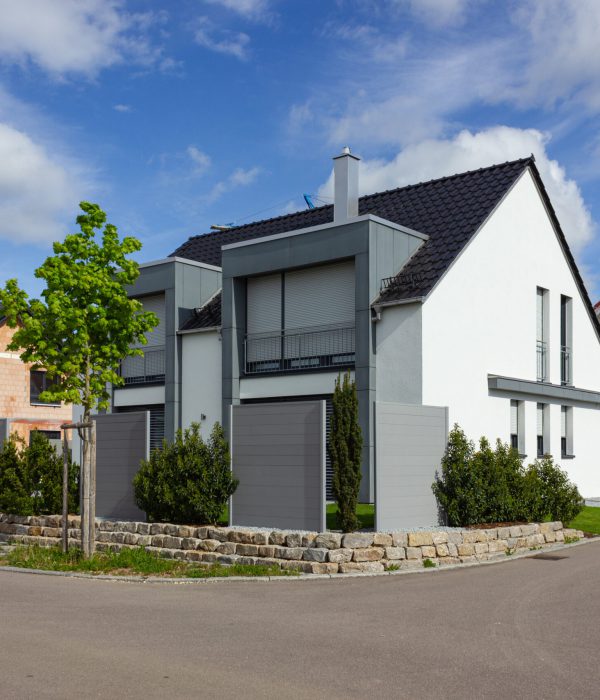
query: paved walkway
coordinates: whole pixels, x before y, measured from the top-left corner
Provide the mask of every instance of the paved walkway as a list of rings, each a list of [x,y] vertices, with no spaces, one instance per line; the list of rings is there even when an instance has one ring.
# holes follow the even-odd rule
[[[600,541],[552,553],[562,559],[529,558],[497,565],[406,576],[300,582],[288,581],[163,586],[29,575],[0,571],[0,698],[20,698],[329,698],[462,698],[590,698],[599,696],[600,602]]]

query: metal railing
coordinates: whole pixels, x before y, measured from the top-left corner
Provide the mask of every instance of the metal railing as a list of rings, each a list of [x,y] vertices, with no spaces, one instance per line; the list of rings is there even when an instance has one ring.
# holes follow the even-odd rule
[[[547,373],[547,342],[538,340],[537,343],[537,381],[543,382],[547,381],[548,376]]]
[[[143,355],[127,357],[122,361],[120,369],[120,376],[124,378],[125,385],[153,383],[165,382],[165,350],[164,346],[156,346],[143,349]]]
[[[567,346],[561,346],[561,385],[570,385],[572,382],[571,351],[571,348]]]
[[[247,335],[244,342],[245,362],[245,374],[252,374],[291,371],[303,371],[331,367],[341,367],[354,365],[355,359],[355,326],[326,326],[264,334]]]

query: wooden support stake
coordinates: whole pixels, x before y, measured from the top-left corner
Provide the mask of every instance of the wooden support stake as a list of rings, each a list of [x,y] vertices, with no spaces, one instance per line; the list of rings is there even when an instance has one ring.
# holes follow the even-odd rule
[[[83,448],[83,456],[81,468],[81,541],[83,556],[87,559],[90,555],[88,518],[89,520],[90,484],[89,470],[90,464],[90,438],[89,429],[85,428],[83,432],[84,437]]]
[[[67,432],[65,428],[63,431],[63,488],[62,519],[62,549],[63,553],[68,553],[68,506],[69,484],[69,474],[68,451],[69,450]]]
[[[95,532],[95,516],[96,494],[96,421],[92,419],[90,433],[90,470],[89,474],[90,480],[89,495],[90,495],[88,511],[89,515],[88,519],[89,525],[89,555],[92,556],[95,552],[96,547]]]

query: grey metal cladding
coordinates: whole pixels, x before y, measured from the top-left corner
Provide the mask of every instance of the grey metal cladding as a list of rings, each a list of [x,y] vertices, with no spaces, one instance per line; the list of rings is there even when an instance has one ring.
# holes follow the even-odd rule
[[[0,447],[2,446],[5,440],[9,437],[10,431],[10,419],[6,418],[0,418]]]
[[[96,467],[97,476],[96,495],[96,513],[98,517],[123,520],[146,520],[145,513],[139,509],[135,503],[132,481],[140,466],[141,459],[148,459],[149,429],[149,411],[134,412],[99,415],[95,417],[97,429],[97,444]]]
[[[567,386],[495,375],[488,375],[488,388],[490,392],[498,395],[505,394],[528,396],[531,400],[537,400],[541,402],[555,401],[559,403],[584,405],[589,408],[600,408],[600,392],[571,386]]]
[[[232,410],[232,470],[240,482],[232,498],[231,523],[235,525],[274,527],[307,530],[323,530],[325,526],[325,401],[294,402],[233,405]]]
[[[376,415],[376,461],[375,478],[376,500],[376,529],[389,531],[406,528],[435,526],[439,521],[438,507],[431,488],[436,472],[439,468],[447,442],[448,430],[448,409],[443,407],[377,402],[375,407]]]

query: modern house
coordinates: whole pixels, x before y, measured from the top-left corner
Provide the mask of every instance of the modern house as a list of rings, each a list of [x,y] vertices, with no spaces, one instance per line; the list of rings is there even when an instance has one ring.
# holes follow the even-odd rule
[[[229,430],[232,405],[330,399],[338,373],[349,369],[356,381],[364,442],[362,500],[374,499],[377,449],[376,414],[378,404],[446,407],[450,425],[456,422],[475,440],[483,435],[512,443],[528,461],[551,453],[587,497],[600,494],[600,469],[597,461],[600,426],[600,326],[533,157],[366,196],[358,197],[359,159],[347,150],[334,159],[334,204],[189,238],[165,260],[145,265],[132,293],[161,318],[142,359],[127,361],[122,368],[126,386],[114,391],[114,411],[148,408],[154,418],[154,435],[171,437],[175,429],[197,421],[210,427],[218,419]]]
[[[7,325],[6,320],[0,312],[0,444],[10,433],[15,433],[29,443],[32,431],[42,432],[59,450],[61,445],[61,436],[60,425],[71,420],[72,408],[69,404],[43,402],[39,395],[46,389],[49,381],[45,371],[34,368],[22,362],[18,353],[7,350],[15,331]]]

